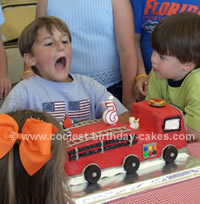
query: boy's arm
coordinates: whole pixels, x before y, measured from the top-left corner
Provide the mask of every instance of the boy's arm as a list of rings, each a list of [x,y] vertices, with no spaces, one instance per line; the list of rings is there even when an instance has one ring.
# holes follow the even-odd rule
[[[119,116],[119,121],[122,123],[129,123],[129,117],[131,117],[131,113],[129,112],[125,112],[120,115]]]
[[[112,94],[111,93],[107,91],[107,89],[100,84],[99,84],[98,89],[96,85],[95,87],[96,89],[95,99],[96,111],[96,117],[98,118],[102,117],[104,112],[106,109],[105,105],[104,104],[105,102],[109,100],[110,96],[112,96]],[[129,111],[125,108],[123,104],[121,104],[121,103],[117,98],[113,96],[112,102],[113,101],[117,109],[117,112],[118,116],[119,116]]]
[[[140,33],[136,33],[135,35],[136,41],[136,48],[138,60],[138,69],[137,76],[141,76],[137,79],[135,86],[135,94],[136,98],[138,101],[143,100],[145,99],[147,92],[148,80],[148,76],[147,76],[144,64],[141,50],[140,41],[141,35]]]
[[[186,125],[186,127],[187,139],[192,139],[187,141],[189,142],[196,142],[196,141],[200,142],[200,131],[197,131],[193,129]]]
[[[189,100],[185,99],[186,106],[184,108],[184,112],[185,112],[184,116],[184,120],[186,125],[186,129],[187,137],[188,142],[193,141],[200,141],[200,125],[199,127],[200,121],[200,102],[198,98],[199,97],[193,96],[194,97]]]
[[[18,86],[21,84],[18,84],[12,89],[6,98],[0,109],[0,113],[5,113],[18,110],[27,108],[26,104],[27,96],[26,91],[22,86]]]
[[[186,127],[187,137],[189,143],[190,137],[192,137],[191,140],[196,140],[200,141],[200,89],[196,88],[200,86],[200,80],[199,82],[200,73],[199,69],[198,69],[189,74],[189,75],[184,82],[185,82],[182,93],[184,97],[184,111],[183,109],[184,115],[184,120]]]
[[[122,95],[122,101],[125,106],[129,109],[130,109],[132,104],[135,100],[134,93],[133,89],[135,84],[135,79],[137,72],[137,64],[138,66],[137,60],[135,44],[134,31],[134,25],[132,8],[129,0],[112,0],[113,10],[114,14],[114,18],[115,32],[117,45],[120,61],[120,67],[122,78],[122,88],[123,86]]]
[[[91,102],[92,104],[90,105],[94,106],[95,110],[95,117],[97,118],[101,118],[103,114],[106,109],[104,103],[109,100],[109,99],[112,95],[111,93],[107,91],[106,87],[105,87],[101,84],[95,80],[89,77],[84,76],[81,80],[82,86],[88,94],[90,97]],[[117,112],[118,116],[128,111],[121,103],[118,99],[113,96],[113,97],[112,101],[114,102],[117,109]]]
[[[7,72],[7,56],[3,45],[1,29],[0,30],[0,99],[2,99],[6,97],[11,88],[11,81],[8,77]]]
[[[148,85],[148,89],[146,99],[147,100],[155,98],[163,98],[162,95],[161,84],[162,82],[161,81],[163,80],[159,79],[158,78],[154,72],[152,71],[150,75],[150,77]]]
[[[31,68],[27,65],[24,63],[24,70],[23,74],[22,79],[27,79],[35,75]]]
[[[36,10],[36,18],[43,16],[46,16],[46,11],[48,3],[48,0],[38,0]]]

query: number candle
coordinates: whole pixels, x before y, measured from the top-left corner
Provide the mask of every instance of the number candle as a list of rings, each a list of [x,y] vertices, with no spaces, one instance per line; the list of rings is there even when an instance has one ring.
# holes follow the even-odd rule
[[[103,119],[106,124],[115,125],[117,122],[119,118],[117,114],[117,109],[115,104],[113,100],[112,102],[113,96],[112,96],[108,98],[110,99],[104,103],[105,107],[107,108],[103,114]]]

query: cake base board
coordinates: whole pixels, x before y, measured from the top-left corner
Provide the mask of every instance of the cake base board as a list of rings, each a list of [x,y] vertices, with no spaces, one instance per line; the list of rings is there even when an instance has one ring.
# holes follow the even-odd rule
[[[137,174],[132,174],[120,173],[113,176],[103,178],[99,180],[97,184],[90,184],[85,183],[77,185],[70,185],[71,193],[71,202],[77,204],[94,204],[101,203],[113,200],[147,190],[183,181],[200,176],[200,160],[192,156],[185,153],[181,153],[178,157],[175,162],[171,164],[167,164],[162,160],[158,158],[155,165],[148,163],[149,168],[143,169],[138,169]],[[110,170],[110,171],[118,169],[120,172],[122,167],[116,167]],[[149,172],[150,168],[151,172]],[[187,156],[183,155],[186,154]],[[148,172],[146,170],[148,169]]]

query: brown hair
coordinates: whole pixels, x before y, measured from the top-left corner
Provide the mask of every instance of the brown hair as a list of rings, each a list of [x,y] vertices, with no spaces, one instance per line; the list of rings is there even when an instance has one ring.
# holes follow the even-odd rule
[[[54,141],[53,139],[52,142],[51,148],[52,154],[52,158],[36,173],[32,176],[29,176],[24,169],[21,163],[19,155],[19,144],[16,143],[11,151],[0,160],[0,167],[1,171],[0,178],[0,193],[1,191],[0,200],[0,204],[63,204],[67,202],[66,195],[67,191],[64,187],[64,182],[66,182],[66,176],[64,172],[64,162],[65,158],[66,146],[64,140],[56,140],[56,136]],[[15,119],[18,124],[20,133],[26,119],[31,118],[39,119],[52,124],[58,128],[56,134],[63,134],[63,131],[59,123],[53,117],[46,113],[29,110],[22,110],[14,112],[9,113],[7,114]]]
[[[26,26],[20,35],[18,41],[18,45],[20,53],[22,56],[23,57],[25,53],[31,53],[33,45],[37,38],[38,34],[38,30],[42,28],[46,28],[47,31],[51,34],[52,34],[52,30],[55,28],[62,32],[66,33],[69,37],[71,43],[72,37],[71,39],[71,34],[68,27],[65,23],[65,22],[60,19],[56,17],[50,16],[46,16],[44,17],[40,17],[34,20],[33,22]],[[31,67],[36,74],[39,74],[37,69],[34,65],[33,67]]]
[[[161,55],[173,56],[179,59],[180,62],[184,63],[189,62],[193,62],[196,66],[200,66],[200,16],[194,13],[190,12],[184,12],[180,13],[164,18],[160,23],[159,22],[152,33],[151,38],[152,48],[156,51]]]

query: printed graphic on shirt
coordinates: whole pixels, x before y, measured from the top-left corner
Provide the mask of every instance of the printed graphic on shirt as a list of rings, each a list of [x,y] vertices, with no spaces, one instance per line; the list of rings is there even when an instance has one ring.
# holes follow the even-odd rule
[[[195,5],[191,4],[193,3],[188,4],[187,1],[180,1],[180,3],[177,2],[177,0],[174,3],[173,0],[167,1],[151,0],[147,0],[146,3],[144,11],[144,15],[151,15],[152,13],[152,16],[167,16],[178,13],[183,12],[189,11],[192,12],[199,14],[200,14],[200,10],[199,6]],[[158,19],[153,19],[156,20]]]
[[[144,24],[143,23],[142,28],[147,32],[151,34],[157,23],[167,16],[182,12],[186,12],[187,11],[197,13],[199,16],[200,14],[200,7],[195,4],[196,2],[194,1],[193,0],[194,4],[190,3],[189,5],[187,2],[188,1],[177,1],[177,0],[173,2],[173,0],[168,1],[158,0],[147,0],[146,3],[144,10],[143,16],[143,20]]]
[[[63,120],[65,116],[66,112],[66,106],[64,101],[58,101],[54,102],[47,102],[42,104],[42,107],[43,111],[48,113],[60,120]]]
[[[157,21],[155,22],[154,20],[154,22],[150,20],[147,20],[142,26],[145,31],[151,34],[158,22]]]
[[[89,99],[82,99],[84,100],[76,101],[69,101],[68,104],[68,116],[74,121],[88,120],[89,119],[90,111],[90,103]]]

